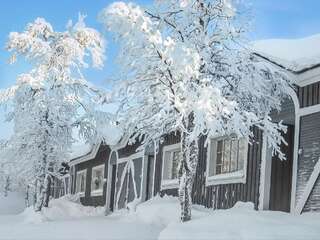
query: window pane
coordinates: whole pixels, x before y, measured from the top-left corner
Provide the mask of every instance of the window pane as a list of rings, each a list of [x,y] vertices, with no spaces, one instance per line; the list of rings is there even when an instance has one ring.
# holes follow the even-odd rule
[[[235,139],[231,141],[231,161],[230,172],[233,172],[238,170],[238,142],[240,142],[236,139]]]
[[[163,179],[167,180],[171,178],[171,169],[172,167],[170,157],[171,159],[171,152],[169,151],[165,151],[164,155],[163,170]]]
[[[216,162],[216,170],[215,174],[220,174],[222,169],[222,155],[223,145],[223,141],[221,140],[219,141],[217,141],[217,145]]]
[[[229,139],[222,141],[224,142],[223,147],[223,156],[222,160],[223,158],[222,165],[222,173],[226,173],[229,172],[230,159],[231,149],[230,150],[231,145],[231,141]]]
[[[247,140],[244,138],[239,139],[230,137],[225,139],[214,141],[214,140],[210,143],[212,148],[210,155],[209,174],[210,176],[215,175],[228,173],[243,170],[245,161],[247,157]]]
[[[242,169],[244,169],[244,162],[247,157],[247,153],[246,151],[248,143],[247,143],[246,139],[240,139],[239,142],[239,164],[238,162],[239,167],[237,168]]]
[[[172,155],[172,164],[171,175],[171,179],[174,179],[178,178],[178,167],[181,156],[181,151],[174,151]]]

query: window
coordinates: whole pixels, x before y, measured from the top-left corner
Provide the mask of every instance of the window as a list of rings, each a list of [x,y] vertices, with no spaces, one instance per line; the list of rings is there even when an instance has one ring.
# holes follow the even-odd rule
[[[209,144],[208,151],[208,161],[207,184],[210,185],[226,184],[231,183],[236,183],[240,182],[245,183],[246,179],[246,170],[247,154],[248,142],[246,138],[222,137],[223,138],[211,139]]]
[[[166,146],[163,149],[163,156],[162,175],[161,188],[164,189],[173,188],[177,188],[178,186],[178,167],[180,160],[182,156],[180,143],[172,145]]]
[[[80,193],[78,194],[83,195],[85,194],[86,184],[86,175],[87,171],[85,170],[81,170],[83,171],[78,171],[76,177],[76,193]]]
[[[92,170],[91,188],[91,194],[92,196],[97,195],[101,195],[103,194],[104,176],[104,165],[98,165],[100,166],[93,167]]]

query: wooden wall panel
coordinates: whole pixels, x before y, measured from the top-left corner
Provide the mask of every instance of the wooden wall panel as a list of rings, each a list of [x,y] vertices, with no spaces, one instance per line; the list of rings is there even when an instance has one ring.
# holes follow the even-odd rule
[[[300,106],[301,108],[306,107],[312,106],[318,104],[320,104],[320,82],[317,82],[303,87],[299,87],[297,92],[299,100]]]

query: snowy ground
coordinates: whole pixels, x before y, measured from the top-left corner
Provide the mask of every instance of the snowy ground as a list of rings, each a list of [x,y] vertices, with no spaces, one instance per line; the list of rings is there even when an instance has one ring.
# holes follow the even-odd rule
[[[212,211],[199,206],[193,206],[193,220],[184,224],[178,222],[178,201],[174,198],[166,197],[161,199],[157,197],[151,201],[139,205],[135,213],[126,210],[122,210],[107,217],[103,216],[103,208],[84,207],[78,204],[62,199],[52,201],[50,208],[39,215],[28,209],[21,214],[0,216],[0,239],[30,239],[34,240],[43,239],[86,239],[90,240],[99,239],[202,239],[291,239],[320,239],[320,214],[307,214],[300,216],[295,216],[278,212],[260,212],[254,211],[249,203],[238,203],[233,209],[227,210]]]
[[[24,210],[25,206],[25,202],[24,197],[25,197],[24,193],[20,192],[10,192],[7,197],[4,197],[3,193],[1,191],[0,196],[0,215],[11,214],[16,214],[20,213]]]

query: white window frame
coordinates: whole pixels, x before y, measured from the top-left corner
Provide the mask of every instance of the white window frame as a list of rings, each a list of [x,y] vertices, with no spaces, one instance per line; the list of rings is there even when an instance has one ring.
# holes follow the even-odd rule
[[[235,172],[228,173],[224,173],[216,175],[210,176],[210,164],[215,164],[216,152],[216,149],[212,149],[212,141],[213,141],[217,142],[221,140],[227,139],[230,137],[228,136],[221,136],[223,137],[211,138],[209,141],[207,149],[207,161],[206,182],[206,186],[218,185],[227,184],[237,183],[241,183],[245,184],[246,183],[247,173],[248,151],[248,146],[249,142],[248,138],[245,138],[248,143],[248,144],[245,145],[245,156],[243,166],[243,170],[239,170]],[[214,155],[212,151],[215,151]]]
[[[83,170],[77,171],[76,176],[76,194],[78,194],[80,196],[84,196],[85,194],[86,189],[87,185],[86,187],[87,173],[87,169],[85,169]],[[78,185],[77,183],[78,175],[82,174],[83,172],[85,176],[84,191],[82,192],[78,192]]]
[[[164,171],[165,161],[170,161],[167,159],[165,159],[166,154],[164,153],[168,152],[172,152],[176,150],[180,150],[181,152],[181,143],[177,143],[177,144],[168,145],[163,147],[162,154],[162,164],[161,183],[161,190],[170,189],[174,189],[179,187],[179,180],[178,178],[174,179],[164,179]],[[172,156],[171,154],[170,156]]]
[[[105,180],[105,166],[106,165],[102,164],[100,165],[99,165],[92,167],[91,174],[91,196],[102,196],[103,194],[103,187]],[[92,186],[93,184],[93,172],[98,169],[102,169],[103,171],[103,176],[102,189],[93,190]]]

